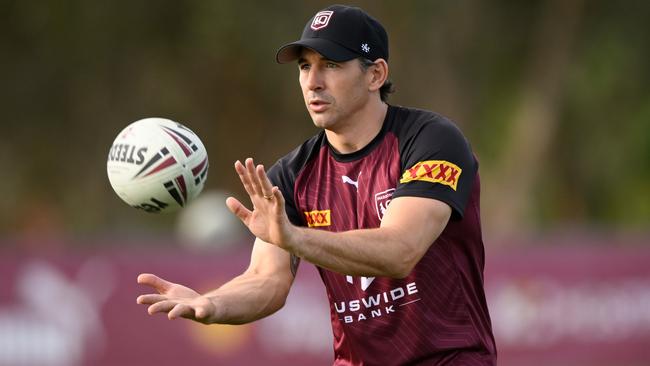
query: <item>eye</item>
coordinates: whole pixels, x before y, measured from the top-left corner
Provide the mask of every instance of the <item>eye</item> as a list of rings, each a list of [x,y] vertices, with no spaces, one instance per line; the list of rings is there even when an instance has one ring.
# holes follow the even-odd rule
[[[299,70],[308,70],[310,67],[310,65],[306,63],[301,63],[303,64],[299,64]]]
[[[326,65],[327,68],[338,68],[339,66],[339,65],[333,62],[327,62]]]

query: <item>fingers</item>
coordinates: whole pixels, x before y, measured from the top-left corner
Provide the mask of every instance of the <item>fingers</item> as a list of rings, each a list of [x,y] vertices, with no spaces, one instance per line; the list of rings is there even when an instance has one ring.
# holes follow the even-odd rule
[[[207,308],[201,306],[197,306],[194,310],[194,315],[195,319],[200,320],[198,321],[205,320],[206,320],[209,314],[209,312]]]
[[[284,210],[285,204],[285,202],[282,194],[280,190],[277,186],[273,186],[275,187],[272,187],[272,193],[275,198],[276,199],[278,204],[277,207],[278,210]]]
[[[145,294],[147,295],[142,295],[138,296],[136,300],[137,304],[151,305],[152,304],[162,301],[166,300],[168,298],[164,295],[156,294]]]
[[[138,304],[148,305],[147,312],[151,315],[158,313],[167,313],[169,319],[175,319],[181,317],[206,323],[210,316],[209,306],[213,306],[209,299],[201,297],[196,291],[181,285],[172,283],[149,273],[142,273],[138,277],[136,282],[150,286],[157,290],[160,294],[146,294],[138,296],[136,300]],[[237,201],[236,203],[244,210],[246,209]]]
[[[209,314],[208,310],[203,306],[184,303],[181,302],[177,299],[168,299],[162,295],[143,295],[138,298],[138,304],[152,304],[148,307],[147,311],[150,316],[159,313],[167,313],[168,319],[173,320],[181,317],[199,321],[205,320]]]
[[[184,318],[200,322],[205,324],[209,324],[209,315],[208,311],[204,307],[198,306],[192,306],[184,304],[177,304],[168,314],[168,319],[173,320],[179,318]]]
[[[257,181],[260,187],[261,192],[265,199],[273,195],[273,186],[268,178],[263,165],[258,165],[255,170]]]
[[[168,318],[171,320],[176,319],[180,317],[186,318],[193,319],[195,318],[194,313],[195,313],[194,309],[190,306],[185,304],[177,303],[168,313]]]
[[[233,197],[229,197],[226,201],[226,204],[229,210],[241,220],[245,224],[246,224],[252,212],[245,207],[242,203]]]
[[[180,317],[191,319],[195,319],[195,311],[193,307],[189,305],[185,304],[172,300],[164,300],[166,301],[161,301],[149,306],[148,311],[149,315],[153,315],[157,313],[167,313],[168,318],[172,320],[176,319]]]
[[[239,160],[235,162],[235,169],[238,174],[244,188],[249,196],[253,197],[256,193],[251,180],[248,175],[246,168]]]
[[[154,314],[163,312],[166,313],[173,309],[178,303],[177,301],[173,300],[163,300],[165,301],[160,301],[153,304],[149,306],[147,310],[150,315],[154,315]]]
[[[270,199],[268,198],[274,196],[273,186],[266,173],[263,165],[255,165],[253,158],[247,158],[243,164],[239,161],[235,162],[235,168],[246,191],[252,199],[256,197],[262,197],[268,200]]]
[[[255,193],[259,195],[262,195],[262,191],[258,181],[257,181],[255,173],[255,167],[254,162],[252,158],[248,158],[245,160],[246,174],[246,175],[251,184],[252,187]]]
[[[169,290],[173,283],[172,283],[152,274],[146,273],[142,273],[137,278],[137,283],[142,284],[152,287],[158,291],[158,292],[163,293]]]
[[[264,195],[255,174],[255,167],[254,162],[252,158],[247,158],[245,161],[244,177],[246,181],[254,195],[258,195],[259,196]]]

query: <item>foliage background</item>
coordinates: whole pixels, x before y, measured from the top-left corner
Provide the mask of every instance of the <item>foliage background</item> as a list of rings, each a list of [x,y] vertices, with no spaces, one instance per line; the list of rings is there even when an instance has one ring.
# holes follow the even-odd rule
[[[198,132],[207,147],[211,164],[207,189],[221,189],[241,197],[244,193],[232,168],[233,161],[251,156],[268,165],[316,132],[303,106],[295,66],[274,64],[275,49],[298,38],[303,26],[315,10],[330,4],[322,1],[128,1],[94,2],[75,0],[5,1],[0,2],[0,101],[2,109],[0,144],[0,236],[7,238],[82,238],[107,236],[164,235],[173,229],[176,216],[151,216],[128,208],[113,194],[105,174],[106,155],[115,135],[127,124],[143,117],[158,116],[179,120]],[[355,1],[384,24],[390,35],[390,73],[398,89],[390,103],[431,109],[455,119],[469,138],[481,163],[483,186],[483,220],[488,238],[558,232],[636,233],[646,237],[650,215],[650,30],[647,25],[650,3],[643,1],[532,0],[528,1]],[[486,240],[487,245],[499,245],[499,240]]]

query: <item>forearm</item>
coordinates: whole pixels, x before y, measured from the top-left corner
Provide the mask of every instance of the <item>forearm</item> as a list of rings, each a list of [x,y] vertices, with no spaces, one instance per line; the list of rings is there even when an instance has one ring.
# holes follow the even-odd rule
[[[370,276],[385,276],[398,278],[406,276],[421,256],[421,252],[406,242],[400,239],[400,233],[392,229],[384,228],[356,230],[336,233],[319,230],[303,228],[297,228],[287,249],[299,257],[317,265],[347,275]]]
[[[204,294],[215,306],[215,311],[209,322],[223,324],[245,324],[263,318],[277,311],[284,305],[289,289],[286,284],[273,277],[263,276],[249,272],[245,273],[233,279],[217,289]]]
[[[399,197],[392,200],[379,228],[335,232],[291,226],[287,228],[286,240],[277,242],[285,249],[312,263],[342,274],[361,276],[384,276],[396,278],[404,278],[408,275],[447,225],[451,212],[450,206],[440,201],[418,197]]]

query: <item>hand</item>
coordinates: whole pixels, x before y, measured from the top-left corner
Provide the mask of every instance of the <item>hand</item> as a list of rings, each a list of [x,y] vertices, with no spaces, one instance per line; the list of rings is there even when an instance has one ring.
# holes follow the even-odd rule
[[[247,158],[244,165],[239,160],[235,164],[235,168],[245,189],[248,194],[253,205],[253,210],[248,210],[240,201],[230,196],[226,202],[228,207],[248,228],[256,237],[268,243],[287,249],[294,228],[289,221],[285,211],[285,201],[278,187],[272,185],[262,165],[255,166],[252,158]]]
[[[206,324],[212,323],[216,309],[214,303],[206,297],[187,287],[167,281],[152,274],[140,274],[137,279],[137,282],[151,287],[156,290],[159,294],[147,294],[139,296],[136,300],[138,304],[150,305],[147,312],[151,315],[162,312],[167,313],[170,320],[182,317]]]

